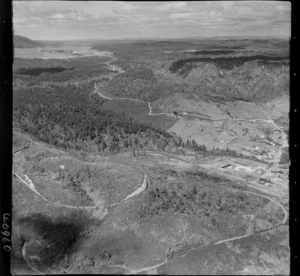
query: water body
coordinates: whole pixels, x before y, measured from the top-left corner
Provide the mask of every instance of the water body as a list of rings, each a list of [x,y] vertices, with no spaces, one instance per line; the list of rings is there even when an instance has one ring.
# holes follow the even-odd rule
[[[63,45],[58,46],[50,46],[39,48],[14,48],[14,54],[15,58],[34,59],[32,58],[51,59],[66,59],[82,57],[95,56],[109,56],[113,53],[107,51],[103,51],[91,50],[89,46]]]

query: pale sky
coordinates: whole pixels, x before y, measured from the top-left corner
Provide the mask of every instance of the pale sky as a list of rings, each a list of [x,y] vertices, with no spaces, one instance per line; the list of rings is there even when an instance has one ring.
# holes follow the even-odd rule
[[[153,2],[91,1],[13,1],[13,21],[15,34],[26,36],[32,39],[48,40],[91,39],[155,38],[172,38],[226,36],[280,36],[289,37],[291,25],[291,6],[289,2],[279,1],[203,1],[183,2],[179,1],[169,2]]]

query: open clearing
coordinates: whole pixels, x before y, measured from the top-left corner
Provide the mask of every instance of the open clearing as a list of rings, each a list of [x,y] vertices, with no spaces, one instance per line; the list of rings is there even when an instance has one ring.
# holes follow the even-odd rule
[[[87,217],[97,219],[84,229],[85,242],[75,256],[67,259],[72,266],[62,269],[52,267],[52,272],[61,273],[71,273],[89,271],[94,273],[106,271],[109,267],[115,272],[136,273],[153,269],[163,270],[176,268],[173,261],[186,255],[188,262],[193,261],[191,255],[196,250],[204,250],[227,240],[242,240],[256,233],[277,227],[286,220],[285,215],[279,205],[255,193],[234,191],[227,179],[221,186],[222,180],[197,173],[197,166],[184,158],[177,158],[157,152],[150,152],[132,159],[132,153],[124,153],[99,162],[87,162],[81,161],[62,151],[53,150],[44,144],[31,141],[30,146],[15,154],[16,160],[30,159],[25,168],[19,171],[24,179],[27,170],[31,171],[30,178],[41,197],[19,180],[14,180],[14,209],[20,219],[38,211],[55,219],[57,211],[64,216],[80,210]],[[159,199],[150,200],[150,191],[174,192],[179,199],[191,190],[194,184],[199,192],[218,194],[218,198],[235,197],[241,193],[242,198],[248,202],[249,207],[242,211],[222,214],[222,203],[213,203],[214,213],[203,213],[202,208],[197,211],[197,203],[192,210],[187,200],[183,213],[173,210],[170,214],[167,207],[160,207]],[[63,194],[57,185],[71,178],[87,192],[74,196],[71,186],[66,186],[71,195]],[[240,160],[235,160],[236,166],[250,166],[254,171],[259,166],[259,162]],[[28,243],[26,257],[32,259],[33,255],[41,256],[35,245]],[[39,163],[34,163],[33,148],[37,152],[41,149],[48,154],[40,158]],[[38,256],[35,262],[31,261],[31,266],[41,272],[46,272]],[[90,209],[84,201],[85,195],[89,196],[94,207]],[[187,177],[189,185],[184,186],[180,183]],[[39,176],[35,175],[34,170],[43,171]],[[143,172],[148,174],[146,182]],[[16,163],[16,170],[22,169]],[[74,203],[74,209],[67,207]],[[196,269],[193,264],[189,271]],[[75,201],[69,200],[73,194]],[[42,187],[47,178],[48,184]],[[249,269],[246,265],[240,269]],[[81,201],[76,200],[76,196],[80,197]],[[17,199],[21,194],[23,199]],[[203,259],[208,258],[208,252]],[[143,187],[144,182],[149,184]],[[102,191],[109,192],[104,195]],[[98,210],[102,212],[97,215]],[[43,197],[47,198],[46,203]]]

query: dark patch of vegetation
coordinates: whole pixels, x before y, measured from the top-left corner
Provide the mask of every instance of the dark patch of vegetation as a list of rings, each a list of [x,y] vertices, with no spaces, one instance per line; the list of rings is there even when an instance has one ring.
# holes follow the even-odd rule
[[[115,152],[134,149],[167,150],[173,147],[180,146],[181,142],[179,138],[165,131],[156,128],[148,124],[138,123],[132,119],[111,110],[103,110],[101,107],[105,100],[94,94],[89,94],[85,91],[91,91],[92,87],[86,86],[82,88],[81,87],[67,86],[63,90],[55,87],[42,89],[34,88],[14,89],[14,121],[25,131],[33,135],[42,141],[64,149],[75,150],[79,150],[95,153],[101,151]]]
[[[156,81],[155,75],[152,69],[148,67],[141,65],[137,64],[134,68],[131,68],[127,70],[126,71],[124,74],[125,77],[149,81]]]
[[[28,82],[32,85],[40,85],[44,82],[59,83],[67,81],[75,81],[79,83],[91,79],[95,78],[99,79],[101,75],[109,73],[108,67],[103,62],[108,58],[100,57],[83,57],[81,58],[73,58],[68,60],[62,59],[49,59],[45,60],[36,58],[34,59],[26,59],[16,58],[14,64],[14,80],[18,79],[19,80]],[[34,75],[34,78],[30,77]],[[20,85],[23,87],[25,85]]]
[[[230,57],[223,57],[213,58],[209,57],[195,58],[183,59],[173,62],[169,69],[172,73],[176,73],[180,71],[184,66],[193,63],[203,62],[208,63],[213,63],[218,67],[221,69],[230,70],[234,68],[234,67],[238,67],[247,62],[260,60],[264,62],[267,61],[279,61],[283,64],[288,58],[289,57],[259,55],[256,55],[252,56]]]
[[[218,227],[219,223],[219,215],[237,214],[241,211],[243,212],[254,211],[257,207],[268,203],[263,199],[254,199],[247,196],[244,192],[242,187],[231,180],[220,176],[197,170],[190,170],[179,172],[169,169],[168,170],[158,168],[153,171],[155,176],[153,179],[154,183],[150,188],[141,209],[139,211],[139,215],[142,219],[154,216],[168,216],[178,214],[185,214],[191,216],[201,217],[210,221],[213,226]],[[166,178],[173,175],[176,179],[176,183],[170,183]],[[180,184],[182,180],[186,184]],[[163,187],[159,183],[163,183]],[[229,186],[231,189],[227,190]],[[236,191],[232,190],[233,187]]]
[[[257,63],[262,66],[274,67],[278,67],[283,65],[288,66],[289,66],[290,63],[288,59],[284,60],[279,60],[281,61],[275,60],[259,60]]]
[[[183,147],[194,150],[194,154],[196,158],[197,159],[198,159],[198,155],[209,156],[226,156],[237,157],[241,157],[252,160],[256,160],[262,162],[260,159],[254,156],[243,155],[242,153],[236,150],[229,149],[228,146],[226,149],[222,149],[213,147],[213,149],[209,150],[208,150],[204,144],[200,145],[196,143],[194,139],[192,141],[188,139],[184,144],[183,142]]]
[[[231,97],[230,99],[233,101],[238,101],[251,102],[249,99],[247,99],[240,97]]]
[[[214,226],[218,225],[217,215],[222,213],[225,214],[233,214],[253,207],[250,201],[242,191],[237,192],[227,191],[216,189],[214,190],[210,187],[201,185],[201,190],[197,184],[191,185],[175,185],[174,183],[163,187],[156,187],[154,186],[149,190],[144,203],[139,211],[140,218],[145,218],[155,216],[168,216],[176,214],[185,214],[195,216],[200,216],[209,219]],[[206,183],[218,181],[213,177],[210,178],[201,178],[201,181]]]
[[[84,167],[79,169],[79,170],[75,169],[71,171],[63,170],[59,170],[58,174],[58,180],[65,182],[67,187],[74,193],[84,198],[88,201],[92,201],[92,200],[88,195],[86,191],[82,185],[82,183],[91,178],[91,172],[88,166]]]
[[[273,182],[269,179],[261,177],[260,179],[259,177],[259,181],[267,183],[271,183],[270,184]]]
[[[218,48],[226,49],[235,50],[241,50],[246,48],[242,46],[229,46],[219,45]]]
[[[281,158],[279,162],[279,164],[288,164],[290,162],[289,151],[289,147],[285,147],[284,149],[283,147]]]
[[[237,53],[233,50],[200,50],[202,51],[197,51],[193,52],[193,55],[224,55],[228,54]]]
[[[51,74],[55,73],[59,73],[67,70],[71,70],[74,68],[70,68],[56,67],[40,67],[36,68],[19,68],[16,72],[16,74],[23,75],[38,76],[43,73],[51,73]]]
[[[253,42],[256,43],[268,43],[271,41],[267,39],[254,39]]]
[[[171,40],[164,40],[166,41],[161,40],[153,41],[154,40],[150,40],[148,41],[141,41],[135,42],[136,44],[140,46],[144,46],[148,47],[150,43],[150,45],[157,45],[159,46],[163,45],[167,45],[167,46],[171,44],[171,45],[174,44],[185,44],[187,43],[183,41]]]
[[[149,101],[151,102],[159,99],[164,88],[161,84],[157,82],[154,75],[153,70],[137,65],[137,69],[129,68],[125,73],[114,78],[110,82],[102,83],[99,88],[107,95],[112,95],[116,97],[127,97],[135,99],[139,99],[145,101]]]
[[[185,172],[185,176],[194,179],[192,180],[197,180],[201,179],[204,180],[208,180],[221,184],[221,182],[230,182],[230,180],[226,179],[226,178],[215,175],[209,174],[205,172],[197,170],[188,170],[186,171]]]
[[[15,153],[21,150],[28,148],[30,144],[30,140],[28,139],[27,139],[21,135],[14,133],[13,134],[13,144],[12,142],[13,148],[13,153]]]

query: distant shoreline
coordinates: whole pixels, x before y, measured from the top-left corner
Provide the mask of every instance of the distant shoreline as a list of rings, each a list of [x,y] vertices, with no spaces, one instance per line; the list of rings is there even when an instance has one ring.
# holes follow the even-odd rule
[[[14,54],[15,58],[32,59],[36,58],[43,59],[66,59],[82,57],[98,56],[99,57],[111,56],[113,54],[108,51],[99,51],[95,49],[91,49],[91,46],[68,47],[64,46],[62,47],[52,46],[54,47],[48,46],[41,48],[14,48]]]

